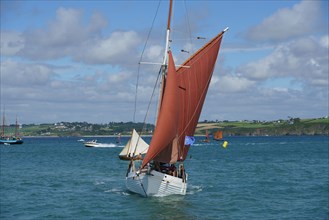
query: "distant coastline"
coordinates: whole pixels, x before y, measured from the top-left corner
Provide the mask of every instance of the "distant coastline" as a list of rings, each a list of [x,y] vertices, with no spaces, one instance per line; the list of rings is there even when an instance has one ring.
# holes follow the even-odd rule
[[[259,121],[255,120],[251,121],[204,121],[198,123],[195,134],[197,136],[205,136],[206,131],[211,135],[219,129],[223,131],[223,136],[275,136],[298,135],[329,135],[329,117],[322,117],[324,118],[303,119],[295,118],[291,118],[287,120],[263,121]],[[84,137],[106,137],[129,136],[133,127],[139,132],[144,128],[145,132],[141,135],[147,136],[145,135],[151,136],[154,129],[154,125],[148,124],[144,127],[144,123],[122,122],[111,122],[107,124],[93,124],[85,122],[58,122],[60,123],[38,124],[22,124],[20,131],[21,135],[25,137],[63,137],[67,136]]]

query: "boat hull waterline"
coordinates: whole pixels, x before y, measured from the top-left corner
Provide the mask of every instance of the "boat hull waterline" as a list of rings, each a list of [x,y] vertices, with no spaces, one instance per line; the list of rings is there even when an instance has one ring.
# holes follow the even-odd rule
[[[97,143],[97,140],[94,140],[86,142],[82,143],[86,146],[84,147],[95,147],[99,146],[99,143]]]
[[[126,178],[126,186],[129,191],[139,194],[145,197],[153,196],[157,196],[162,197],[160,196],[177,195],[185,195],[187,187],[187,174],[185,174],[185,179],[166,174],[153,170],[149,172],[145,170],[142,170],[141,173],[129,172]]]
[[[23,140],[0,140],[0,144],[12,145],[23,144]]]

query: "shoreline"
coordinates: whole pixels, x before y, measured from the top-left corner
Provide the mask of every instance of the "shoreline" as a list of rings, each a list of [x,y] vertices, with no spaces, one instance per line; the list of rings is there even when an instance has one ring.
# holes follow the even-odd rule
[[[116,138],[119,136],[115,135],[96,135],[78,136],[59,136],[53,135],[55,136],[22,136],[23,139],[36,138],[75,138],[79,139],[86,138]],[[302,135],[295,134],[291,134],[289,135],[234,135],[226,136],[226,138],[233,137],[287,137],[292,136],[290,137],[297,136],[310,136],[308,137],[315,136],[328,136],[328,134],[300,134]],[[194,137],[205,137],[205,135],[203,135],[197,134],[199,135],[194,135]],[[121,137],[128,137],[128,138],[132,136],[130,135],[121,135]],[[140,137],[152,137],[152,135],[143,135]],[[225,139],[224,137],[223,140]]]

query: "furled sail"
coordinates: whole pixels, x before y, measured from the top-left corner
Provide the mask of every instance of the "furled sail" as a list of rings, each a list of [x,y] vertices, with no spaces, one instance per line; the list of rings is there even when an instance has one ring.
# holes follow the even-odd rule
[[[168,70],[167,77],[164,88],[160,110],[154,134],[150,144],[150,147],[143,161],[142,168],[153,159],[160,162],[170,163],[174,163],[178,161],[184,161],[187,155],[190,146],[185,144],[185,136],[194,136],[195,129],[197,125],[210,82],[213,73],[219,50],[224,30],[210,41],[202,48],[193,55],[176,71],[171,52],[169,50]]]
[[[149,147],[149,146],[139,135],[134,128],[132,134],[131,138],[121,152],[120,151],[119,158],[122,160],[130,160],[138,158],[140,158],[140,155],[145,154],[147,151]]]

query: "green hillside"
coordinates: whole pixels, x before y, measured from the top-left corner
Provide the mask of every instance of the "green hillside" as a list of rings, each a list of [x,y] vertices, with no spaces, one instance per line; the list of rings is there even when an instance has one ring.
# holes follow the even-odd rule
[[[205,121],[198,124],[195,135],[204,135],[207,129],[210,134],[220,129],[223,131],[224,136],[268,136],[295,135],[329,135],[329,118],[323,118],[307,119],[291,118],[288,120],[264,121],[215,121]],[[139,131],[143,129],[143,123],[123,122],[112,122],[105,124],[93,124],[85,122],[60,122],[55,124],[23,124],[19,132],[24,136],[85,136],[108,135],[119,135],[117,134],[127,135],[131,133],[132,127]],[[152,134],[154,127],[152,124],[146,124],[144,130],[145,130],[144,134]],[[6,128],[6,131],[13,134],[15,129],[15,125]]]
[[[298,135],[328,135],[329,131],[329,118],[305,119],[293,118],[289,120],[280,120],[267,122],[253,121],[244,121],[234,122],[226,121],[215,123],[199,123],[196,133],[199,134],[204,134],[206,129],[209,133],[214,133],[216,130],[221,129],[224,136],[267,136]]]

